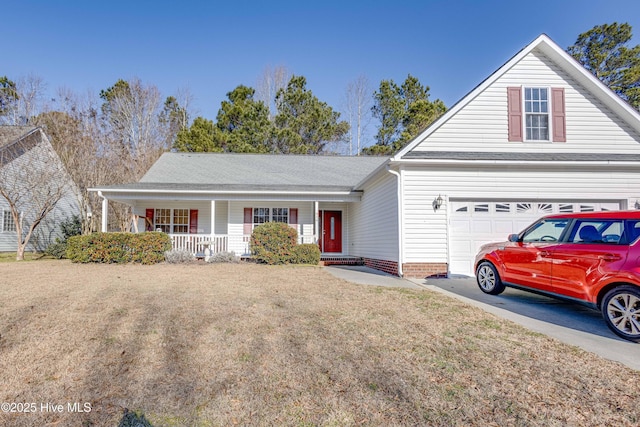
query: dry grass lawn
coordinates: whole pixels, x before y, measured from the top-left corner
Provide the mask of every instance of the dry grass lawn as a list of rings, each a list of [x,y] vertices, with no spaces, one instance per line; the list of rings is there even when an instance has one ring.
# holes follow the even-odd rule
[[[640,372],[563,344],[436,293],[356,285],[335,278],[318,267],[271,267],[251,264],[191,265],[81,265],[47,260],[0,264],[0,402],[37,405],[33,413],[0,413],[1,426],[118,426],[125,408],[143,416],[154,426],[272,426],[428,425],[505,426],[632,426],[640,424]],[[90,412],[69,411],[68,403],[90,404]]]

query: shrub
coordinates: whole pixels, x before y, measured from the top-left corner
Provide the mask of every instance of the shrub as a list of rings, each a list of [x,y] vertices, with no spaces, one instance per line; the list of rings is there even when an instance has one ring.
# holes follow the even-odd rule
[[[62,233],[62,237],[57,237],[56,242],[49,245],[45,250],[45,254],[56,258],[61,259],[66,257],[67,241],[70,237],[76,236],[82,234],[82,224],[79,216],[75,215],[67,220],[60,223],[60,229]]]
[[[167,251],[164,254],[166,262],[172,264],[182,264],[194,262],[196,258],[194,254],[188,251],[184,250],[177,250],[173,250]]]
[[[320,250],[317,244],[301,244],[293,247],[293,258],[291,262],[299,264],[310,264],[315,265],[319,264],[320,260],[321,254]]]
[[[250,247],[253,258],[258,262],[270,264],[283,264],[291,262],[294,248],[297,242],[297,231],[285,223],[273,222],[268,222],[255,227],[251,236]]]
[[[236,263],[240,260],[238,256],[237,257],[233,251],[231,252],[221,252],[211,255],[207,262],[212,263]]]
[[[91,262],[102,263],[124,263],[133,262],[145,264],[161,263],[164,259],[164,253],[171,249],[171,240],[167,234],[159,232],[147,232],[145,233],[96,233],[88,235],[70,237],[67,242],[66,256],[74,262],[87,263]]]

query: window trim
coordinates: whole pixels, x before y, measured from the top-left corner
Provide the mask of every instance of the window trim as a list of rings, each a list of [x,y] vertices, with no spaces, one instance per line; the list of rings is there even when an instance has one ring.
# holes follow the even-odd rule
[[[197,209],[185,208],[165,208],[160,207],[154,208],[153,223],[153,230],[159,230],[168,234],[178,234],[182,235],[195,234],[191,232],[192,223],[191,225],[191,212]],[[186,211],[186,216],[182,214],[182,218],[186,219],[186,223],[180,223],[176,222],[176,211]],[[159,218],[168,219],[168,222],[157,223]],[[160,211],[168,211],[168,215],[160,215]],[[176,227],[183,227],[181,228],[187,231],[176,231]]]
[[[525,142],[542,143],[553,142],[553,119],[552,88],[544,85],[534,86],[526,86],[522,85],[522,118],[523,140]],[[528,136],[529,127],[527,125],[527,117],[530,115],[546,115],[547,119],[547,139],[530,139]],[[547,109],[546,113],[527,112],[527,90],[533,90],[535,89],[540,90],[544,89],[546,92],[546,97]],[[529,102],[533,102],[531,99]]]

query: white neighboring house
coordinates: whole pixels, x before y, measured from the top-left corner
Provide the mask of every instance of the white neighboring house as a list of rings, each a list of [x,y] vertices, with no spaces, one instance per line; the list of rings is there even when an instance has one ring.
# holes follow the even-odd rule
[[[42,251],[60,235],[60,223],[80,214],[75,193],[77,189],[66,173],[62,164],[43,130],[39,127],[27,126],[0,126],[0,179],[4,180],[0,185],[11,185],[10,193],[20,196],[21,218],[25,234],[33,219],[34,197],[44,196],[37,190],[46,189],[49,193],[61,189],[63,195],[36,229],[26,249]],[[8,201],[0,194],[0,252],[15,252],[17,248],[16,224],[10,210]],[[59,184],[49,186],[50,180],[59,180]]]
[[[247,254],[247,237],[255,225],[268,220],[288,222],[302,234],[301,241],[319,243],[324,259],[348,256],[362,258],[367,265],[395,274],[410,277],[473,275],[475,254],[482,243],[505,240],[508,234],[518,232],[536,219],[548,213],[625,209],[640,207],[640,114],[612,92],[548,37],[543,34],[509,60],[394,156],[387,158],[358,158],[166,153],[139,183],[93,189],[105,198],[131,204],[138,215],[146,218],[149,229],[161,229],[173,235],[174,246],[196,248],[199,239],[213,242],[214,250],[231,250]]]

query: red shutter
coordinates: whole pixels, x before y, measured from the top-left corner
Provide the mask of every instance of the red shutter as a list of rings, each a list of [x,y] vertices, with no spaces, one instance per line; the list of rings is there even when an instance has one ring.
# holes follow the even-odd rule
[[[145,230],[148,231],[153,231],[154,229],[154,209],[152,208],[148,208],[146,209],[145,220]]]
[[[566,142],[566,125],[565,102],[564,88],[551,88],[552,96],[552,122],[553,142]]]
[[[243,234],[246,235],[250,235],[252,232],[253,215],[252,208],[244,208],[244,225]]]
[[[189,229],[189,233],[192,234],[197,234],[198,230],[198,210],[190,210]]]
[[[508,101],[507,105],[508,109],[508,141],[521,142],[523,141],[523,124],[522,101],[522,91],[520,87],[507,87],[508,97]]]
[[[290,208],[289,211],[289,224],[297,228],[298,220],[298,209],[296,208]]]

